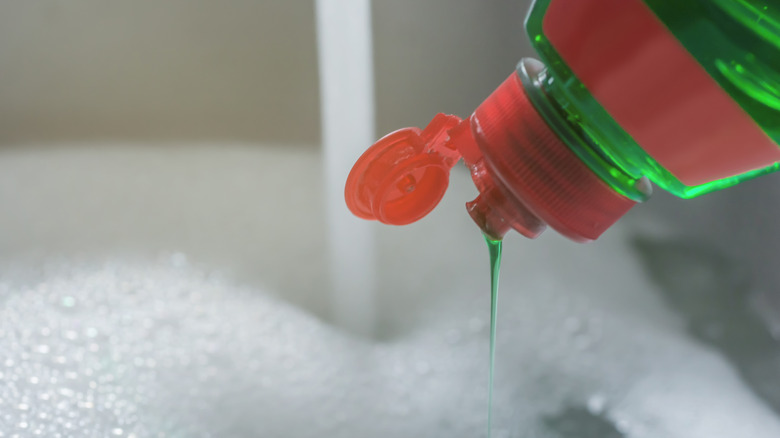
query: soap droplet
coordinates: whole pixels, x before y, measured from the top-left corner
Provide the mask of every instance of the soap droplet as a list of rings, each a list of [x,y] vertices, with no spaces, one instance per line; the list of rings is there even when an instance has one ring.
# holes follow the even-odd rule
[[[42,344],[43,345],[39,345],[36,349],[37,352],[43,354],[48,354],[50,350],[50,348],[48,345]]]
[[[76,301],[74,297],[70,296],[64,296],[61,301],[61,305],[66,308],[72,308],[76,305]]]
[[[115,428],[111,430],[112,434],[116,436],[120,436],[123,435],[124,432],[123,429],[119,428]]]

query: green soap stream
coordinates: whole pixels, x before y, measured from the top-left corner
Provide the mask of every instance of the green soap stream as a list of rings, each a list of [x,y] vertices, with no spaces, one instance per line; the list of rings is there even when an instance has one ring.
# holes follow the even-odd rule
[[[488,438],[491,436],[492,416],[492,406],[494,379],[495,357],[496,332],[497,316],[497,299],[499,280],[499,275],[502,251],[502,240],[494,240],[485,235],[485,240],[488,246],[490,261],[491,285],[491,312],[490,335],[489,383],[488,394],[488,410],[487,433]]]

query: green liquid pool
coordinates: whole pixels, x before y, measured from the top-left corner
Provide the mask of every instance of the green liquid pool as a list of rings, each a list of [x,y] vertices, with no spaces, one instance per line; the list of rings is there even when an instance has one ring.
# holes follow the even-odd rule
[[[485,240],[488,246],[490,262],[491,288],[491,305],[489,366],[488,409],[487,434],[488,438],[491,436],[492,422],[492,406],[494,379],[495,359],[496,334],[497,314],[497,304],[499,280],[499,275],[502,253],[502,241],[493,239],[485,235]]]

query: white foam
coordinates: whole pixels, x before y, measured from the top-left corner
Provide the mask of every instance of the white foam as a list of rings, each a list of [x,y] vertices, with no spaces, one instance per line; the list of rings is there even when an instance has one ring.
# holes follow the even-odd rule
[[[0,430],[4,436],[119,437],[281,436],[464,437],[485,436],[487,332],[483,319],[489,310],[470,294],[457,294],[425,327],[393,343],[374,343],[353,337],[259,291],[240,287],[188,266],[185,257],[177,253],[168,261],[155,264],[108,263],[101,265],[49,265],[43,280],[29,287],[2,283],[0,315]],[[571,296],[537,283],[545,278],[530,275],[526,292],[503,290],[496,396],[495,436],[560,438],[571,424],[584,429],[581,436],[594,438],[605,430],[631,437],[727,438],[750,428],[750,437],[773,437],[780,430],[774,416],[757,401],[717,356],[682,339],[674,329],[661,329],[626,312],[600,313],[596,298]]]
[[[108,264],[97,267],[61,267],[43,282],[6,295],[0,315],[2,371],[0,430],[6,436],[140,437],[153,436],[273,436],[296,437],[323,436],[411,436],[423,427],[436,430],[438,422],[449,416],[453,429],[478,431],[482,419],[479,413],[464,423],[449,407],[442,405],[439,393],[453,383],[438,359],[419,346],[372,345],[335,330],[296,309],[256,291],[239,288],[181,266],[181,255],[175,255],[170,264],[139,266]],[[481,399],[468,400],[459,412],[482,412]]]

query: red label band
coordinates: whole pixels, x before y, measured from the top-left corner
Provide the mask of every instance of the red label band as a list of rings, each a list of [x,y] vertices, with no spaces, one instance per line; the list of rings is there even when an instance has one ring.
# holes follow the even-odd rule
[[[780,160],[780,149],[699,64],[641,0],[552,0],[542,23],[545,35],[576,76],[612,117],[649,155],[686,185],[695,186],[766,167]]]

